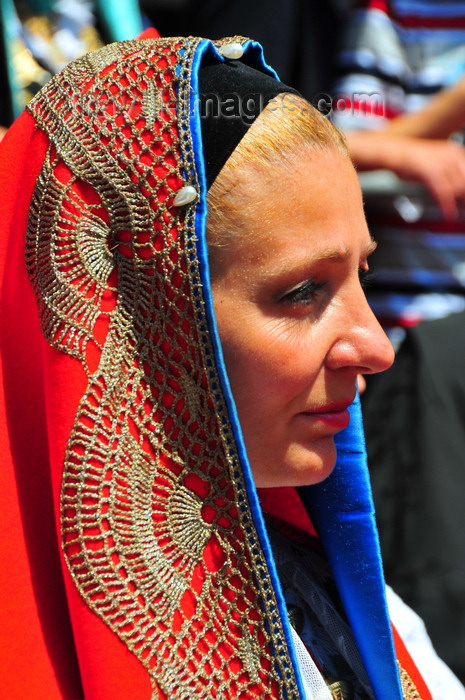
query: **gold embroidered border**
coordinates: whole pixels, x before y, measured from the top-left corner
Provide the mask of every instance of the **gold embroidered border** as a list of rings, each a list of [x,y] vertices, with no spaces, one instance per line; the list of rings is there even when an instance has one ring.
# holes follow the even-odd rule
[[[415,685],[409,675],[399,664],[399,671],[403,696],[404,700],[422,700],[422,699]]]

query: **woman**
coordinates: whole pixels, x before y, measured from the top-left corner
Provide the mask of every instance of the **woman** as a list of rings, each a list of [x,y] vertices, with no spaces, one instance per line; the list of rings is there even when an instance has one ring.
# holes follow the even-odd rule
[[[9,698],[331,698],[427,698],[431,697],[399,637],[394,651],[365,466],[356,389],[357,373],[379,371],[391,365],[392,350],[366,304],[361,285],[373,245],[365,225],[357,180],[339,134],[266,67],[258,44],[239,38],[217,42],[182,38],[116,43],[69,66],[36,97],[3,143],[3,223],[12,235],[3,277],[5,436],[3,452],[10,456],[2,495],[8,533],[2,627],[9,641],[4,683]],[[62,542],[64,565],[61,575],[53,516]],[[26,266],[36,300],[30,291],[21,260],[26,227]],[[321,540],[312,537],[309,512]],[[43,337],[37,325],[37,301]]]

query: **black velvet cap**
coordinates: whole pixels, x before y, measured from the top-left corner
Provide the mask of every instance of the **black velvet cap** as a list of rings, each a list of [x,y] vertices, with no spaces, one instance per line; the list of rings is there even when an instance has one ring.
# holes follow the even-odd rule
[[[228,158],[253,122],[269,101],[281,93],[300,94],[295,90],[287,86],[270,76],[237,60],[222,62],[215,62],[206,59],[199,70],[199,105],[207,184],[209,188]]]

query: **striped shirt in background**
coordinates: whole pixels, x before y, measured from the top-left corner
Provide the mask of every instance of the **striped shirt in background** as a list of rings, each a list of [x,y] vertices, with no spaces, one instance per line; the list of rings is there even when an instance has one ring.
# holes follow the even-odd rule
[[[332,104],[334,122],[344,131],[359,129],[382,129],[388,120],[400,113],[420,110],[435,93],[461,79],[465,70],[465,2],[430,0],[371,0],[349,15],[337,65],[338,71]],[[422,186],[400,181],[392,172],[380,171],[361,176],[370,228],[379,246],[372,259],[376,274],[369,295],[373,309],[387,330],[397,329],[392,338],[395,342],[401,335],[399,328],[413,325],[424,319],[441,317],[465,308],[465,210],[453,224],[444,220],[438,207]]]

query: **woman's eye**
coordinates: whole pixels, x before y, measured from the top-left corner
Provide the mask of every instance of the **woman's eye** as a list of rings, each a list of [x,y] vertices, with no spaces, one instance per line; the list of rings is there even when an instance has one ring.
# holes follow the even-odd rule
[[[325,286],[326,282],[319,283],[309,280],[304,283],[288,291],[281,299],[283,301],[289,303],[310,303],[314,301],[318,291],[322,289]]]
[[[375,276],[374,270],[370,269],[359,269],[359,278],[362,289],[367,289],[371,284]]]

